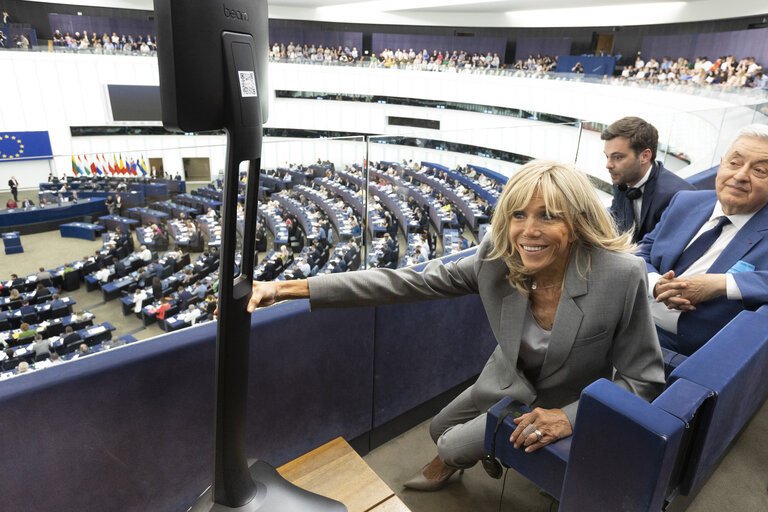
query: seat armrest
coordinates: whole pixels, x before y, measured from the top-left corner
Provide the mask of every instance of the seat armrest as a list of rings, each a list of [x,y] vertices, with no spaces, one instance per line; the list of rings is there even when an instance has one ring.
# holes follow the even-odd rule
[[[594,510],[626,510],[629,505],[635,511],[657,511],[662,509],[670,476],[673,471],[685,425],[683,421],[651,404],[606,379],[600,379],[583,390],[579,404],[569,460],[564,481],[560,508],[560,512]]]

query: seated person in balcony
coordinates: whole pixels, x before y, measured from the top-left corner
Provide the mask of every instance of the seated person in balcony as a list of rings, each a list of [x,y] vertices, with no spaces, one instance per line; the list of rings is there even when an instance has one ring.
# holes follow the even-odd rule
[[[606,166],[613,183],[613,197],[611,211],[621,231],[633,230],[633,241],[638,242],[655,227],[673,196],[680,190],[695,190],[691,184],[664,168],[661,162],[655,160],[658,143],[658,132],[654,126],[638,117],[625,117],[613,123],[601,133],[601,139],[605,141],[604,150],[607,159]]]
[[[642,260],[628,253],[634,249],[630,234],[619,234],[585,174],[553,162],[531,161],[510,178],[497,205],[491,234],[486,236],[474,254],[454,262],[432,261],[420,272],[407,268],[394,271],[383,269],[317,276],[305,281],[255,282],[248,310],[287,299],[309,298],[311,307],[358,307],[479,294],[498,344],[476,383],[457,397],[431,421],[430,432],[439,454],[405,485],[420,490],[439,490],[457,469],[470,467],[486,455],[483,445],[487,410],[502,398],[510,397],[535,409],[519,417],[510,441],[530,452],[572,434],[580,392],[588,384],[603,377],[649,401],[662,390],[664,381],[663,362],[647,298],[647,276]],[[529,425],[534,425],[534,432],[523,437],[522,433]]]
[[[640,254],[646,261],[649,274],[649,291],[654,318],[662,346],[689,356],[703,345],[741,311],[755,309],[768,302],[768,242],[763,235],[768,226],[768,125],[748,125],[739,131],[722,159],[716,177],[715,190],[679,192],[673,199],[655,229],[642,240]]]

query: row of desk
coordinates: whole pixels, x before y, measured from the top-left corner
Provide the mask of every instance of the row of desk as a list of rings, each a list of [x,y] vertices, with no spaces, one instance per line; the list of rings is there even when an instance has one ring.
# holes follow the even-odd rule
[[[62,223],[87,216],[107,214],[107,209],[102,199],[84,199],[76,203],[49,204],[44,207],[37,206],[25,209],[0,210],[0,229],[12,229],[23,234],[48,230],[52,226],[57,226]]]

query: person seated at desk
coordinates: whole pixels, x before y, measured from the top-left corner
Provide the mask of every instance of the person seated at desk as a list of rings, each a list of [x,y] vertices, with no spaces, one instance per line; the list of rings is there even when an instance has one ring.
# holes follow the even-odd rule
[[[101,283],[105,283],[109,282],[110,275],[110,271],[107,267],[103,267],[95,272],[94,277],[96,279]]]
[[[407,267],[396,271],[381,269],[317,276],[307,280],[254,283],[248,311],[286,299],[309,298],[312,312],[327,307],[362,307],[479,294],[498,344],[476,382],[445,407],[431,422],[430,433],[439,454],[404,485],[419,490],[436,490],[445,485],[456,470],[469,467],[488,455],[484,448],[487,410],[501,399],[508,396],[534,409],[514,419],[517,426],[509,441],[528,453],[572,434],[582,388],[603,377],[648,401],[654,398],[664,387],[663,361],[647,298],[647,280],[644,262],[630,253],[634,248],[629,234],[619,234],[585,173],[553,162],[533,160],[518,170],[509,180],[499,200],[491,233],[483,239],[475,254],[447,263],[432,261],[420,272]]]
[[[25,279],[21,278],[16,274],[15,273],[10,275],[10,279],[6,286],[8,286],[12,288],[21,286],[25,283]]]
[[[34,207],[35,205],[35,203],[30,199],[27,198],[22,201],[22,208],[27,208]]]
[[[38,303],[43,302],[49,298],[51,294],[50,288],[44,286],[42,283],[38,283],[35,291],[33,296],[34,300]]]
[[[336,264],[331,271],[331,273],[342,273],[347,271],[348,267],[348,266],[346,262],[343,258],[336,262]]]
[[[153,277],[152,272],[145,266],[143,266],[138,269],[136,273],[136,277],[137,283],[140,288],[144,288],[151,285],[151,281]]]
[[[296,262],[296,267],[297,273],[300,273],[302,278],[308,278],[311,274],[311,268],[306,258],[304,257],[299,257]],[[299,277],[296,273],[295,277]]]
[[[212,294],[208,294],[205,298],[204,305],[205,305],[205,309],[208,314],[212,314],[216,310],[217,306],[217,301],[216,297]]]
[[[13,336],[19,341],[34,337],[37,333],[36,330],[32,329],[29,324],[25,322],[20,325],[20,331]]]
[[[9,198],[7,202],[6,203],[6,209],[14,209],[18,208],[18,204],[13,198]]]
[[[192,293],[195,296],[202,300],[204,299],[207,293],[208,288],[205,282],[201,280],[197,284]]]
[[[72,326],[67,326],[65,329],[64,334],[62,338],[62,343],[64,347],[65,347],[74,343],[83,340],[79,333],[75,332]]]
[[[170,308],[170,302],[168,297],[161,299],[161,304],[156,309],[155,307],[152,311],[156,316],[159,320],[164,320],[166,313]]]
[[[32,305],[26,300],[22,300],[21,306],[18,310],[21,314],[23,318],[26,315],[36,313],[36,308]]]
[[[72,194],[69,200],[69,201],[73,203],[77,203],[79,198],[78,197],[77,190],[72,190]]]
[[[36,275],[36,281],[41,284],[45,286],[52,286],[52,278],[53,280],[52,274],[43,267],[39,267],[39,271]]]
[[[18,365],[15,373],[18,374],[26,373],[30,371],[30,366],[28,362],[26,361],[21,361]]]
[[[415,249],[416,262],[417,264],[422,263],[423,263],[429,260],[428,253],[424,251],[422,245],[417,245]]]
[[[91,349],[90,348],[87,344],[83,343],[81,344],[80,344],[77,350],[73,356],[72,355],[71,360],[78,359],[78,358],[83,357],[91,353]]]
[[[31,350],[35,352],[36,357],[43,356],[48,357],[50,354],[51,345],[49,340],[44,340],[41,334],[36,334],[33,342],[31,346]]]
[[[152,261],[152,256],[151,251],[145,246],[147,245],[141,245],[138,252],[137,257],[143,261],[143,262],[148,263]]]
[[[50,303],[50,307],[51,311],[54,311],[63,308],[67,307],[67,305],[65,301],[61,299],[59,294],[55,292],[52,296],[52,300]]]
[[[115,273],[115,277],[119,279],[127,275],[127,270],[125,264],[116,257],[111,260],[114,266]]]
[[[12,288],[10,292],[8,304],[9,309],[15,309],[21,306],[23,298],[19,292],[17,288]]]

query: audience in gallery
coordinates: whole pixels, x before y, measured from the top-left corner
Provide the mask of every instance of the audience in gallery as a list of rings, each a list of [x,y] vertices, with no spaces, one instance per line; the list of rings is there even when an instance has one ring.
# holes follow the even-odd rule
[[[333,47],[320,45],[295,44],[291,42],[287,45],[275,42],[270,49],[269,58],[274,61],[307,62],[327,64],[367,63],[372,67],[419,69],[434,71],[465,68],[498,69],[504,67],[497,53],[485,52],[475,52],[471,54],[463,50],[431,50],[423,49],[418,52],[411,48],[393,50],[387,47],[378,54],[362,55],[356,47],[342,46]]]
[[[85,29],[82,34],[78,30],[71,36],[69,31],[62,34],[60,30],[56,29],[52,37],[54,49],[75,52],[82,52],[112,54],[116,53],[149,55],[157,50],[155,39],[151,34],[144,35],[122,34],[119,37],[115,31],[110,35],[104,31],[101,36],[95,33],[90,34]]]
[[[656,58],[651,58],[646,62],[642,57],[639,53],[633,65],[624,66],[617,81],[646,82],[654,84],[681,84],[686,83],[702,85],[717,85],[731,87],[744,87],[764,89],[768,89],[768,78],[765,74],[763,68],[756,61],[754,57],[746,57],[738,60],[732,55],[723,56],[712,62],[705,56],[697,57],[692,64],[688,59],[681,57],[675,60],[667,56],[663,57],[660,63]]]

